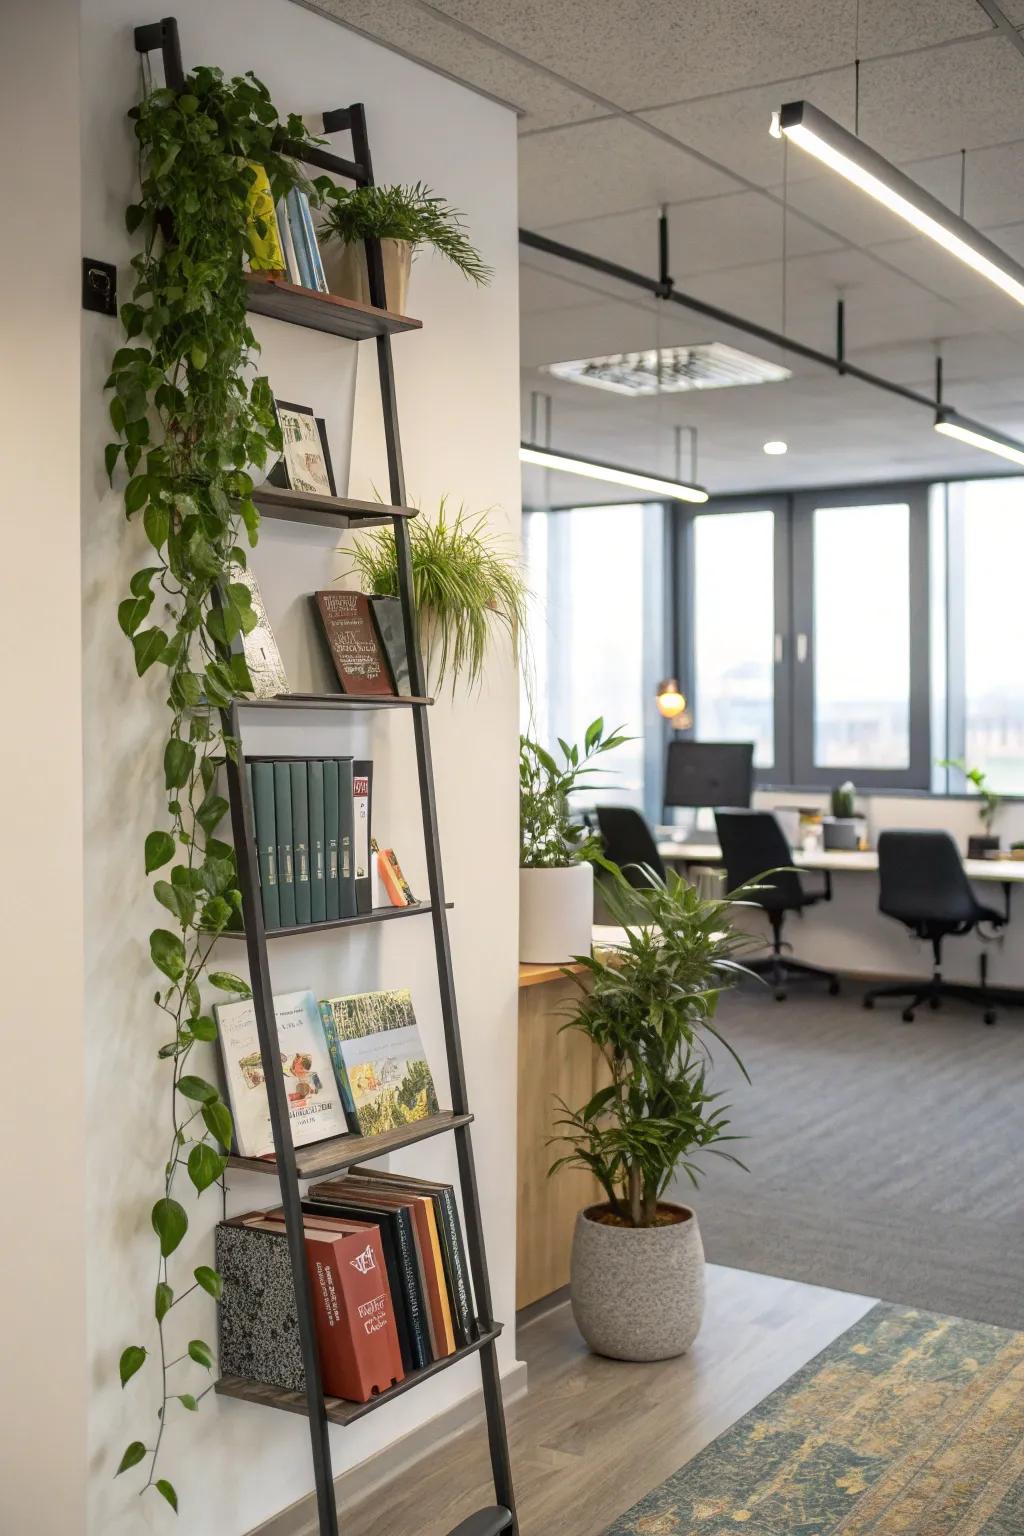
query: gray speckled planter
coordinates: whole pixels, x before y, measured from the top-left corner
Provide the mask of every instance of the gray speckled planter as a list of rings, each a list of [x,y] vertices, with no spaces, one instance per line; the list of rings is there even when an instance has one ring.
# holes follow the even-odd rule
[[[591,1220],[590,1213],[603,1207],[592,1207],[578,1213],[571,1260],[571,1302],[576,1324],[590,1348],[597,1354],[633,1361],[666,1359],[685,1353],[696,1337],[702,1321],[704,1304],[704,1253],[696,1215],[688,1207],[676,1206],[688,1218],[671,1225],[639,1229],[610,1226]]]

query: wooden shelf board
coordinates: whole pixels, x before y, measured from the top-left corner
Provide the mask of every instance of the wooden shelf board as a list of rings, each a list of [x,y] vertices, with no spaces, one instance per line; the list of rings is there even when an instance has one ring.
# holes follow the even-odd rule
[[[446,1111],[372,1137],[349,1135],[333,1137],[294,1150],[299,1178],[307,1179],[324,1177],[471,1123],[474,1116]],[[231,1154],[227,1160],[230,1167],[277,1176],[278,1170],[275,1157],[251,1158]]]
[[[433,908],[430,902],[422,902],[414,906],[402,908],[388,907],[375,908],[370,912],[348,917],[307,924],[265,929],[266,940],[319,933],[340,928],[347,928],[384,922],[432,913]],[[245,930],[223,930],[219,937],[240,940],[245,940]],[[453,903],[445,902],[446,909],[452,909]]]
[[[494,1324],[486,1329],[481,1328],[478,1337],[474,1342],[445,1358],[435,1361],[427,1367],[407,1373],[402,1382],[364,1403],[353,1402],[331,1397],[325,1398],[326,1416],[333,1424],[350,1424],[416,1386],[424,1380],[474,1354],[500,1336],[502,1325]],[[216,1391],[220,1394],[303,1415],[308,1414],[308,1403],[305,1394],[265,1384],[246,1378],[225,1375],[216,1382]]]
[[[587,968],[580,963],[529,963],[521,962],[519,966],[518,979],[518,988],[521,989],[557,980],[566,980],[565,972],[580,974]]]
[[[431,705],[435,702],[431,696],[417,696],[337,694],[287,694],[268,699],[240,698],[235,701],[240,709],[253,709],[286,710],[399,708]]]
[[[387,524],[395,517],[413,518],[418,514],[415,508],[322,495],[265,484],[254,488],[252,498],[264,517],[310,525],[331,527],[341,531],[354,524],[363,527]]]
[[[246,306],[249,311],[290,323],[355,340],[359,340],[422,328],[422,322],[349,299],[292,284],[275,276],[257,273],[246,273]]]

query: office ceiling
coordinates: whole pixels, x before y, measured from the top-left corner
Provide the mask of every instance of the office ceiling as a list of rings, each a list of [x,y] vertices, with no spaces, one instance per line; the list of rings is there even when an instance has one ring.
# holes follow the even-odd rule
[[[955,209],[960,197],[961,148],[966,154],[965,215],[1018,260],[1024,260],[1024,76],[1024,0],[999,0],[1003,22],[994,21],[988,0],[725,0],[387,0],[304,0],[313,7],[519,109],[521,225],[655,276],[658,207],[668,205],[673,274],[678,288],[826,351],[834,347],[836,298],[844,296],[850,360],[931,395],[936,349],[944,355],[947,399],[961,411],[1024,438],[1024,309],[802,153],[769,137],[770,110],[805,97],[852,129],[855,55],[860,54],[860,131],[865,140]],[[1002,469],[1002,461],[940,438],[926,411],[579,268],[523,249],[521,286],[524,422],[529,425],[531,390],[553,396],[553,446],[665,473],[674,467],[674,424],[698,427],[699,477],[717,493]],[[786,365],[794,372],[787,383],[656,398],[626,398],[547,377],[544,363],[717,339]],[[595,484],[550,476],[553,498],[594,500]],[[543,471],[528,471],[526,501],[546,499]],[[786,457],[765,457],[761,444],[775,437],[790,443]]]

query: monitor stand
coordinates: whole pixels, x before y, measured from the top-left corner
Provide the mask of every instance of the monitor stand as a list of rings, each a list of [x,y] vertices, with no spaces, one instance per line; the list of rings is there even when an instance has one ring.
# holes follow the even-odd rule
[[[698,845],[717,846],[718,839],[713,810],[703,808],[686,811],[682,821],[673,821],[667,824],[670,841]],[[666,807],[665,813],[674,817],[676,813],[676,808]]]

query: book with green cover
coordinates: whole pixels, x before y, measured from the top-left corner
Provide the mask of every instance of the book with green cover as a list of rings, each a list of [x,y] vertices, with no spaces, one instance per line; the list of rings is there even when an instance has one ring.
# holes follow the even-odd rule
[[[357,1135],[362,1134],[342,1051],[332,1005],[326,1001],[320,1001],[319,1007],[324,1029],[324,1033],[333,1067],[349,1131]]]
[[[341,918],[357,916],[355,872],[353,777],[353,758],[339,758],[339,914]]]
[[[323,763],[324,777],[323,785],[325,830],[325,913],[327,921],[337,920],[340,916],[339,889],[339,767],[337,760],[329,759]]]
[[[329,1008],[340,1042],[340,1049],[362,1134],[370,1137],[439,1113],[436,1091],[413,1009],[409,989],[343,996],[321,1002],[321,1017],[325,1019]]]
[[[284,927],[295,926],[296,918],[292,832],[292,813],[290,764],[285,761],[274,761],[271,765],[273,769],[274,783],[278,857],[277,861],[280,914],[280,924]]]
[[[280,900],[277,875],[278,863],[273,762],[257,761],[246,765],[251,769],[255,832],[259,866],[261,895],[265,928],[269,930],[281,927]]]
[[[307,762],[303,760],[290,761],[292,814],[292,823],[296,925],[308,925],[311,920],[311,904]]]
[[[310,760],[307,764],[311,922],[320,923],[326,921],[325,823],[324,788],[324,763],[319,760]]]

